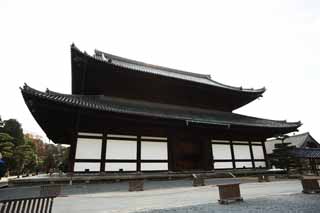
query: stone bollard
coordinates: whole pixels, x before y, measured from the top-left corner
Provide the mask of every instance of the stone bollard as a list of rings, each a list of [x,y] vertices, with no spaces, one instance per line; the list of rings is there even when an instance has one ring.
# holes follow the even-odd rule
[[[132,192],[133,191],[143,191],[144,189],[144,180],[142,179],[140,180],[133,180],[129,181],[129,187],[128,191]]]
[[[199,175],[194,174],[192,175],[193,177],[193,185],[194,187],[201,186],[205,186],[204,179],[204,178]]]
[[[262,182],[266,179],[263,178],[266,176],[260,175],[258,177],[258,182]]]

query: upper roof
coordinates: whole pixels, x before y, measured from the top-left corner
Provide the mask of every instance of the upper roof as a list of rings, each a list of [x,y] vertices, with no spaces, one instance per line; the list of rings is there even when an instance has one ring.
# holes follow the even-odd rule
[[[155,75],[165,76],[166,77],[194,82],[202,84],[236,91],[240,92],[257,94],[257,97],[262,96],[260,95],[266,91],[265,87],[258,89],[238,87],[231,86],[220,83],[211,79],[211,76],[209,75],[202,74],[179,70],[161,66],[150,64],[134,60],[121,57],[104,52],[99,50],[95,50],[95,55],[91,56],[84,52],[85,55],[90,58],[105,62],[105,63],[112,64],[119,67],[126,68],[133,71],[138,71]],[[71,49],[82,53],[73,43]]]
[[[311,136],[309,132],[305,132],[307,133],[297,134],[299,135],[293,135],[284,139],[283,142],[286,143],[290,143],[298,148],[304,148],[306,147],[308,142],[312,142],[315,143],[320,149],[320,144]],[[268,140],[266,143],[266,150],[268,154],[270,154],[272,153],[276,143],[282,143],[282,140],[278,139],[271,139],[273,140]]]
[[[239,91],[243,92],[258,93],[262,94],[265,90],[265,87],[258,89],[247,89],[240,87],[236,87],[223,84],[216,81],[212,80],[210,75],[201,74],[190,72],[169,68],[167,67],[150,64],[113,55],[99,50],[95,50],[95,58],[115,65],[133,70],[159,75],[165,76],[167,77],[180,79],[199,83],[227,89]]]
[[[242,115],[230,112],[225,112],[213,110],[207,110],[198,108],[156,103],[143,101],[132,100],[120,98],[110,97],[102,95],[71,95],[58,93],[48,90],[45,92],[41,92],[26,85],[21,89],[24,96],[25,95],[30,95],[39,98],[49,100],[69,106],[73,106],[101,111],[145,116],[162,118],[167,119],[181,120],[187,123],[199,123],[211,125],[224,125],[228,127],[237,126],[245,126],[271,128],[287,128],[291,130],[287,132],[295,131],[301,124],[300,122],[289,122],[263,119],[259,118]]]

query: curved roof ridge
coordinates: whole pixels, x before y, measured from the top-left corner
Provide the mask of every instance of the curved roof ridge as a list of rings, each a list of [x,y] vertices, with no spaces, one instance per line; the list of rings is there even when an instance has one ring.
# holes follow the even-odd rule
[[[204,78],[207,79],[211,79],[211,76],[208,74],[204,74],[196,73],[188,71],[180,70],[163,66],[156,65],[143,62],[135,60],[122,57],[118,56],[95,49],[95,54],[98,55],[103,55],[108,57],[105,57],[109,59],[109,58],[123,61],[129,63],[135,64],[137,65],[150,67],[158,69],[161,69],[169,71],[174,72],[181,74],[190,75],[196,77]]]
[[[216,85],[226,88],[248,92],[257,92],[262,93],[266,91],[265,87],[259,88],[260,89],[247,88],[232,86],[221,83],[216,81],[211,78],[211,75],[207,74],[202,74],[186,71],[171,68],[152,64],[147,63],[130,59],[118,56],[111,54],[95,49],[95,56],[104,61],[109,61],[107,62],[112,63],[113,60],[117,60],[122,62],[136,65],[140,66],[149,67],[154,69],[158,69],[163,70],[169,72],[173,72],[179,74],[191,76],[198,78],[201,78],[209,81],[215,84]]]
[[[72,43],[71,48],[78,51],[83,54],[93,59],[97,60],[117,66],[133,70],[145,72],[152,74],[160,75],[168,77],[174,78],[205,84],[212,86],[220,87],[232,90],[243,92],[253,93],[257,93],[259,95],[256,97],[262,96],[261,94],[265,92],[265,87],[258,89],[238,87],[228,85],[212,80],[210,74],[202,74],[179,70],[161,66],[146,63],[129,59],[114,55],[95,49],[95,55],[92,56],[87,54],[86,52],[83,52]]]

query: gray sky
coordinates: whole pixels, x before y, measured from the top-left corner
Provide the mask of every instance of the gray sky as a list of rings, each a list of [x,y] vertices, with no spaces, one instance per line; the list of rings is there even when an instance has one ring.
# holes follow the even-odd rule
[[[309,131],[320,142],[320,132],[318,111],[320,107],[319,95],[320,79],[320,0],[290,0],[242,1],[238,0],[210,1],[129,1],[65,1],[1,0],[0,5],[0,114],[3,119],[16,118],[21,122],[25,131],[44,136],[43,132],[34,119],[24,103],[19,88],[25,82],[32,87],[43,91],[47,88],[61,93],[71,93],[71,72],[70,45],[73,41],[80,49],[92,54],[95,48],[117,55],[159,65],[200,73],[211,74],[213,79],[226,84],[248,88],[260,88],[264,86],[268,88],[263,97],[236,111],[243,114],[278,120],[296,121],[300,120],[304,123],[299,132]]]

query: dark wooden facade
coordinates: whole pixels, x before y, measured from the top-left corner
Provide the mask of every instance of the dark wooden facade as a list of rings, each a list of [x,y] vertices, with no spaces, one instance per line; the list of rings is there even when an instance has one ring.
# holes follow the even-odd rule
[[[105,172],[107,164],[114,162],[135,163],[137,171],[141,171],[144,163],[156,163],[167,162],[169,171],[202,170],[212,170],[215,162],[232,162],[232,168],[237,168],[237,162],[251,162],[251,168],[256,168],[255,163],[266,159],[254,159],[252,146],[262,146],[265,155],[264,141],[269,137],[294,131],[300,126],[300,122],[292,123],[255,118],[232,113],[233,110],[261,96],[265,88],[258,90],[237,88],[221,84],[212,80],[209,76],[181,71],[142,63],[114,56],[97,51],[94,57],[81,52],[73,45],[71,49],[72,65],[72,95],[61,94],[50,91],[42,92],[33,89],[26,85],[22,89],[22,94],[29,109],[38,123],[50,139],[56,143],[71,144],[70,159],[70,170],[74,171],[75,162],[100,163],[100,172]],[[136,137],[136,159],[108,159],[106,152],[108,145],[109,134],[126,135],[132,135]],[[78,132],[96,133],[100,136],[87,136],[87,138],[95,138],[101,141],[101,157],[97,159],[76,159],[77,141],[81,137]],[[167,159],[154,159],[150,160],[141,158],[141,145],[143,136],[158,137],[165,137],[167,145]],[[231,159],[213,159],[212,150],[212,140],[226,140],[230,149]],[[235,159],[233,147],[237,143],[248,146],[250,151],[250,156],[245,159]]]

